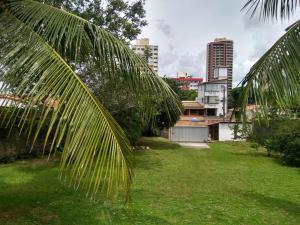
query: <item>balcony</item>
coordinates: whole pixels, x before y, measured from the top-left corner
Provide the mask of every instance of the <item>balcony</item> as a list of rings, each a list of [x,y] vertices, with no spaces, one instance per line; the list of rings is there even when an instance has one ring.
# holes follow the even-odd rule
[[[220,95],[220,91],[205,91],[204,94],[204,96],[216,96],[216,97]]]
[[[214,109],[218,108],[218,104],[216,102],[215,104],[211,103],[205,103],[204,106],[204,108],[207,108],[205,109],[210,108],[214,108]]]

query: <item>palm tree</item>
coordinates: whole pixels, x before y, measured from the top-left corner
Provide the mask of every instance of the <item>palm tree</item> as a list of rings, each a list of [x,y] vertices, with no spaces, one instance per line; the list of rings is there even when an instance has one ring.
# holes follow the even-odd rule
[[[245,112],[247,103],[249,98],[254,98],[257,105],[259,105],[264,118],[268,118],[270,108],[275,107],[284,112],[289,114],[288,110],[294,106],[300,104],[300,22],[299,20],[286,29],[286,33],[256,62],[249,72],[241,82],[242,90],[238,105],[241,107],[242,112]],[[281,20],[288,19],[299,9],[299,0],[248,0],[244,8],[253,13],[252,16],[260,9],[260,19],[273,19],[277,20],[280,16]]]
[[[14,96],[21,101],[15,101],[14,106],[9,99],[1,105],[13,107],[12,114],[4,114],[6,126],[17,123],[23,132],[27,132],[33,139],[32,144],[36,140],[43,125],[48,127],[45,138],[45,144],[49,139],[51,146],[51,153],[55,153],[57,148],[63,147],[60,165],[60,171],[75,188],[85,187],[89,196],[96,194],[99,189],[104,190],[109,194],[124,188],[127,194],[132,180],[131,155],[131,148],[123,131],[104,107],[76,74],[76,70],[86,62],[92,63],[103,77],[112,81],[122,81],[140,103],[147,106],[143,116],[150,120],[156,110],[154,104],[147,104],[158,98],[164,101],[164,106],[171,115],[180,113],[180,104],[174,93],[166,83],[152,71],[145,61],[132,52],[125,44],[101,28],[77,16],[45,4],[29,0],[0,0],[0,76],[0,94]]]

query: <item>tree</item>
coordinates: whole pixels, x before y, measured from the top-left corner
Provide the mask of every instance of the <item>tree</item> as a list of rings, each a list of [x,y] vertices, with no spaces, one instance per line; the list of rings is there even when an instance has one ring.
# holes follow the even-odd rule
[[[270,110],[273,107],[278,108],[288,114],[291,108],[300,103],[300,62],[300,20],[299,20],[286,29],[286,33],[256,62],[249,72],[241,82],[242,91],[238,105],[241,109],[244,115],[246,115],[246,106],[249,100],[250,96],[253,96],[256,104],[260,106],[260,110],[264,118],[268,118]],[[243,8],[252,11],[253,16],[258,9],[261,9],[260,16],[264,19],[276,19],[279,17],[282,19],[289,19],[299,8],[299,0],[286,0],[282,1],[278,0],[249,0]]]
[[[179,97],[180,100],[183,101],[194,101],[196,98],[198,94],[197,91],[193,90],[181,90],[180,85],[175,79],[165,77],[163,78],[166,83],[168,83],[168,84],[172,89]]]
[[[183,89],[182,94],[180,97],[181,100],[184,101],[195,101],[195,100],[198,95],[197,91],[193,90],[184,90]]]
[[[147,25],[145,18],[146,13],[144,9],[145,0],[137,0],[129,2],[122,0],[39,0],[39,1],[67,11],[79,16],[101,27],[105,28],[113,34],[113,35],[126,42],[133,40],[141,33],[141,28]]]
[[[129,2],[122,0],[52,0],[46,0],[45,2],[53,6],[66,10],[100,26],[105,28],[117,37],[127,43],[136,38],[137,35],[141,33],[141,28],[145,26],[147,23],[145,19],[144,0],[137,0]],[[101,99],[102,103],[109,112],[124,130],[131,144],[135,145],[136,141],[140,138],[143,128],[145,122],[141,115],[139,107],[130,91],[126,88],[126,84],[122,84],[122,80],[112,80],[104,78],[94,66],[92,61],[85,62],[81,62],[79,67],[75,68],[77,74],[88,86],[98,99]],[[148,48],[147,55],[150,53]]]
[[[240,98],[242,92],[242,88],[241,87],[238,87],[234,88],[228,92],[228,108],[235,108],[233,107],[237,106],[239,98]],[[253,98],[254,97],[249,96],[248,99],[248,103],[246,104],[254,104],[255,102]]]
[[[125,85],[137,102],[147,106],[143,114],[144,120],[151,120],[156,107],[149,104],[155,97],[162,99],[166,109],[171,112],[180,112],[179,104],[174,93],[164,81],[154,73],[144,60],[139,57],[122,42],[102,28],[86,20],[72,14],[45,4],[29,0],[0,0],[0,76],[1,82],[0,93],[15,100],[5,101],[1,108],[10,107],[13,111],[4,123],[8,126],[17,122],[22,131],[33,135],[32,144],[39,135],[41,128],[47,123],[47,132],[45,138],[45,144],[50,140],[52,154],[58,148],[63,148],[60,165],[60,170],[75,188],[85,187],[90,196],[95,195],[100,187],[109,194],[123,187],[127,194],[132,180],[131,157],[131,149],[124,132],[104,107],[101,102],[89,89],[76,73],[87,62],[93,65],[101,75],[99,82],[111,81],[120,82]]]

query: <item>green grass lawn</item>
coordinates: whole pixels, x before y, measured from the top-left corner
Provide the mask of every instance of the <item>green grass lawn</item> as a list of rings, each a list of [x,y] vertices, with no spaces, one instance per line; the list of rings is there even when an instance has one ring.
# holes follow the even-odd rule
[[[136,151],[135,179],[132,189],[132,201],[126,206],[119,202],[101,199],[97,202],[91,202],[80,194],[73,192],[62,184],[57,178],[58,172],[55,161],[47,164],[43,160],[39,159],[24,161],[19,161],[13,164],[0,165],[0,225],[48,225],[71,225],[75,224],[82,225],[116,224],[127,225],[139,224],[143,225],[150,224],[190,224],[194,225],[203,224],[242,224],[267,225],[300,224],[300,170],[281,165],[276,159],[266,157],[265,152],[258,152],[250,147],[245,143],[214,143],[210,145],[210,149],[203,150],[182,148],[175,144],[166,142],[161,139],[142,139],[142,144],[153,148],[150,150]]]

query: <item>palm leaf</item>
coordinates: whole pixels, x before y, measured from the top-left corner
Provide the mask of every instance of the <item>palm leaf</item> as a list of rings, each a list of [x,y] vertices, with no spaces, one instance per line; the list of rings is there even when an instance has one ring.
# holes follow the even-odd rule
[[[4,70],[15,73],[25,75],[23,80],[14,91],[19,98],[27,99],[27,103],[22,102],[16,105],[16,109],[22,108],[22,119],[19,124],[22,128],[26,120],[34,121],[35,117],[31,116],[37,109],[41,114],[41,119],[36,128],[35,139],[46,117],[51,117],[47,138],[55,126],[55,132],[52,142],[52,147],[59,147],[64,139],[64,150],[62,155],[60,169],[63,171],[68,171],[72,181],[76,181],[75,185],[78,186],[81,179],[86,176],[91,177],[91,182],[89,185],[89,190],[95,193],[102,177],[106,178],[107,191],[110,192],[116,188],[120,182],[124,184],[127,191],[131,180],[131,172],[129,162],[130,149],[123,132],[113,119],[106,111],[101,104],[89,91],[72,70],[58,54],[55,50],[48,45],[44,41],[21,22],[7,13],[0,15],[1,27],[5,27],[5,35],[12,37],[12,41],[1,48],[5,56],[0,61],[0,65],[5,65]],[[60,103],[54,111],[51,104],[47,105],[44,104],[47,97]],[[33,87],[29,92],[28,87]],[[32,81],[37,81],[33,84],[32,85]]]
[[[115,121],[79,78],[72,68],[76,68],[83,60],[92,60],[102,74],[110,79],[115,80],[122,78],[136,96],[138,100],[144,103],[152,100],[155,96],[165,100],[165,107],[172,111],[180,113],[179,101],[166,83],[153,72],[145,62],[137,56],[125,45],[104,30],[80,18],[68,13],[40,3],[24,0],[26,1],[5,1],[4,10],[0,14],[0,77],[3,82],[0,93],[16,96],[23,101],[16,102],[15,109],[11,116],[7,118],[7,125],[16,122],[19,118],[18,124],[22,129],[34,134],[33,143],[38,136],[41,128],[47,121],[49,128],[44,142],[51,138],[51,150],[63,145],[63,151],[60,168],[76,188],[85,183],[89,193],[96,194],[100,186],[105,188],[108,194],[119,189],[122,184],[127,194],[132,178],[132,173],[130,165],[130,148],[124,133]],[[144,116],[151,118],[155,108],[149,104]],[[12,107],[9,100],[2,105]],[[80,182],[88,177],[90,182]],[[39,123],[33,125],[37,118]],[[26,128],[28,120],[30,125]],[[53,103],[58,103],[55,108]]]
[[[289,109],[294,105],[300,103],[300,21],[298,21],[260,58],[255,64],[250,71],[242,81],[241,83],[242,89],[242,93],[239,100],[238,105],[242,107],[243,114],[245,117],[246,107],[250,96],[253,96],[257,105],[259,105],[263,118],[268,118],[270,108],[275,107],[279,108],[283,113],[289,113]]]
[[[34,30],[55,49],[56,49],[63,58],[69,62],[75,62],[93,61],[94,65],[102,76],[108,77],[111,81],[118,82],[121,77],[123,83],[126,83],[130,91],[133,92],[139,101],[145,103],[149,102],[146,112],[144,117],[151,118],[156,110],[151,102],[153,98],[160,98],[165,100],[167,108],[169,108],[173,111],[180,112],[179,107],[180,103],[176,100],[175,95],[168,85],[161,78],[155,74],[145,61],[145,60],[138,56],[119,40],[101,28],[89,22],[71,14],[47,5],[28,0],[22,1],[11,0],[6,6],[8,11]]]
[[[252,17],[256,12],[258,10],[260,10],[260,17],[263,18],[273,18],[277,19],[280,16],[281,19],[290,18],[291,14],[292,16],[299,7],[299,0],[248,0],[246,4],[244,5],[243,9],[247,9],[248,12],[251,12]]]

